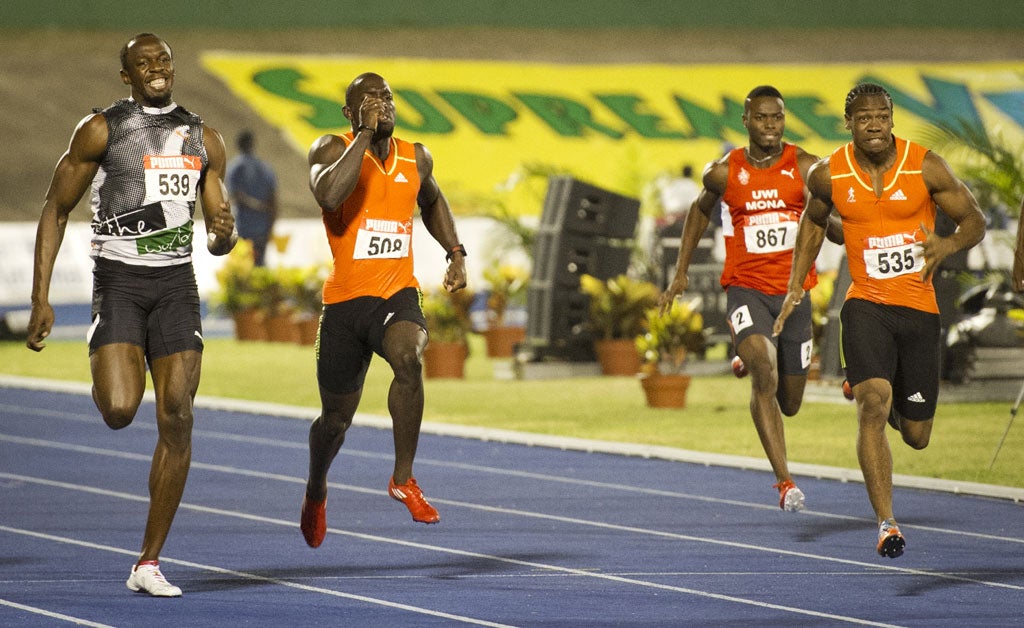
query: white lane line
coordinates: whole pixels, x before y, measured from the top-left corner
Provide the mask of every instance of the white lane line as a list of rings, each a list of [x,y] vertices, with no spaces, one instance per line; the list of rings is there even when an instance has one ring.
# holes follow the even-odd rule
[[[411,612],[470,624],[500,628],[512,628],[508,625],[434,610],[421,607],[324,588],[257,574],[229,569],[217,566],[161,556],[161,563],[169,563],[257,582],[273,584],[303,591],[323,594]],[[137,551],[84,541],[73,538],[0,525],[0,531],[87,548],[131,556],[137,556]],[[98,491],[104,495],[124,498],[140,501],[149,501],[145,498],[108,491]],[[71,488],[75,485],[67,485],[62,488]],[[260,520],[254,517],[244,517],[250,519]],[[283,523],[279,519],[276,523]]]
[[[107,624],[98,623],[76,617],[50,611],[40,608],[21,604],[8,600],[0,599],[0,606],[5,606],[54,619],[65,621],[73,624],[95,628],[115,628]]]
[[[892,565],[873,563],[752,544],[714,539],[707,536],[696,536],[552,514],[436,498],[431,498],[435,503],[487,512],[531,518],[655,537],[791,556],[804,559],[856,566],[866,569],[925,576],[956,581],[1024,591],[1024,586],[964,577],[951,573],[905,568]],[[36,439],[27,439],[0,434],[0,441],[9,440],[23,443],[150,463],[150,456],[98,448],[60,443]],[[192,468],[240,476],[305,485],[305,479],[293,476],[246,469],[225,465],[217,465],[193,461]],[[330,488],[371,495],[381,495],[380,489],[328,482]],[[36,481],[81,491],[91,490],[86,487],[36,478],[28,478],[28,481]],[[130,498],[131,494],[94,489],[105,494]],[[14,474],[0,473],[0,478],[19,479]],[[1007,537],[1009,541],[1019,542],[1019,538]],[[207,508],[200,506],[188,506],[195,509]],[[1002,540],[1002,537],[989,537],[993,540]],[[147,497],[135,497],[147,501]]]
[[[639,580],[608,574],[456,549],[329,528],[334,533],[366,541],[387,543],[422,550],[432,551],[469,558],[483,559],[520,566],[624,584],[674,592],[723,601],[861,625],[890,627],[894,625],[742,598],[682,587]],[[502,625],[420,608],[309,585],[162,556],[160,561],[274,584],[351,599],[489,626]],[[85,547],[124,554],[135,555],[133,551],[69,538],[0,525],[0,531]],[[295,522],[238,512],[183,503],[179,508],[295,528]],[[102,490],[62,482],[40,481],[35,478],[21,477],[21,481],[35,481],[47,485],[139,501],[147,501],[145,497]]]
[[[662,497],[711,503],[776,512],[776,505],[725,499],[651,488],[550,475],[540,473],[417,457],[417,465],[430,465],[514,477]],[[40,439],[29,438],[0,433],[0,439],[29,445],[75,451],[149,462],[151,454],[143,455]],[[293,443],[272,439],[201,430],[194,430],[192,435],[231,441],[306,451],[308,443]],[[1024,545],[1024,537],[1003,536],[901,522],[901,529],[925,531],[990,541],[1006,542]],[[209,464],[193,461],[191,467],[237,474],[257,474],[257,477],[305,484],[305,480],[289,476],[242,470],[235,467]],[[799,517],[809,516],[842,521],[858,521],[873,527],[874,521],[866,518],[812,510],[800,512]],[[392,461],[393,455],[350,449],[342,449],[341,455]],[[431,497],[432,502],[475,509],[486,509],[481,505]],[[365,494],[379,494],[379,490],[334,483],[329,486]],[[155,432],[156,426],[151,423],[138,426]]]
[[[660,459],[671,461],[752,470],[770,471],[770,465],[765,458],[709,453],[672,447],[603,441],[434,422],[427,420],[421,425],[421,433],[548,448]],[[893,473],[893,486],[950,493],[982,496],[1024,502],[1024,488],[907,475]],[[195,407],[253,414],[284,419],[296,419],[309,422],[317,416],[319,408],[205,396],[200,395],[195,398]],[[91,396],[91,385],[86,383],[0,375],[0,387],[56,392]],[[846,482],[864,483],[860,470],[790,461],[789,468],[795,475]],[[391,430],[392,423],[389,417],[357,412],[354,422],[360,426]],[[154,402],[153,391],[146,391],[145,400]]]

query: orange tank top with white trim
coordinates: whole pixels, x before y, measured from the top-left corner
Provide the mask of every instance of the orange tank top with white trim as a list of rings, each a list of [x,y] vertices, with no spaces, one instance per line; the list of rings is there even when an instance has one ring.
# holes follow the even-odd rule
[[[420,287],[413,273],[412,229],[420,185],[414,144],[391,137],[391,149],[383,163],[369,151],[365,151],[358,184],[348,198],[333,212],[322,211],[322,217],[334,262],[333,269],[323,285],[323,302],[328,305],[364,296],[388,298],[406,287]],[[354,140],[350,132],[340,136],[347,146]]]
[[[881,196],[875,193],[869,176],[855,161],[853,143],[835,149],[830,158],[830,169],[833,203],[842,218],[847,257],[852,283],[846,296],[883,304],[902,306],[932,313],[939,313],[932,282],[923,282],[919,276],[924,262],[922,244],[926,236],[919,226],[923,223],[929,231],[934,230],[936,208],[922,176],[922,165],[928,149],[915,143],[895,137],[896,159],[892,167],[884,173]]]

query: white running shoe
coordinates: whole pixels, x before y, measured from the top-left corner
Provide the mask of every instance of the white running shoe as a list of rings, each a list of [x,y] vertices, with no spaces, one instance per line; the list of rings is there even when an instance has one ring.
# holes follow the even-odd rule
[[[130,589],[137,592],[141,591],[157,597],[178,597],[182,595],[182,590],[178,587],[170,584],[159,570],[158,563],[146,563],[133,566],[131,574],[125,585]]]
[[[804,509],[805,505],[805,497],[802,491],[790,480],[786,480],[772,486],[779,490],[780,500],[779,504],[780,508],[788,512],[798,512]]]

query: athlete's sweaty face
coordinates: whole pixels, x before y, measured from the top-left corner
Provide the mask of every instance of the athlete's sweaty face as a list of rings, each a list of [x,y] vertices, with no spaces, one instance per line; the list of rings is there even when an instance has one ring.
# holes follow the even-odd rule
[[[120,72],[123,82],[131,87],[132,98],[144,105],[155,107],[162,107],[171,103],[174,78],[174,68],[171,50],[167,44],[157,37],[145,36],[131,42],[128,47],[125,66]]]
[[[760,96],[750,100],[746,105],[743,117],[743,122],[748,131],[750,141],[761,148],[767,153],[776,152],[781,145],[785,127],[785,106],[782,100],[773,96]]]
[[[850,130],[855,147],[860,151],[869,155],[877,155],[885,153],[893,147],[892,132],[894,126],[891,107],[888,100],[884,94],[863,94],[855,98],[850,106],[850,112],[846,117],[846,128]]]

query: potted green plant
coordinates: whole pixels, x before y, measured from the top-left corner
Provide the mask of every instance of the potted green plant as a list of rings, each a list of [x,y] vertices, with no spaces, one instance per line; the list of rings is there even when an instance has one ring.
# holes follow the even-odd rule
[[[254,266],[251,243],[241,238],[216,274],[220,290],[212,296],[215,306],[224,310],[234,320],[236,338],[243,341],[267,339],[263,292],[266,286],[267,277]]]
[[[422,308],[427,324],[430,339],[424,353],[424,372],[426,377],[431,378],[443,377],[464,378],[464,362],[468,356],[468,335],[471,329],[469,307],[472,300],[472,294],[465,290],[452,293],[442,289],[423,292]]]
[[[300,344],[311,345],[316,342],[323,306],[322,299],[323,285],[331,269],[328,264],[316,264],[300,269],[294,277],[297,310],[296,317],[299,330]]]
[[[595,338],[595,351],[601,364],[603,375],[634,375],[639,371],[640,361],[635,348],[635,338],[644,331],[647,311],[656,306],[660,292],[652,282],[632,278],[625,274],[604,280],[585,274],[580,276],[580,291],[589,296],[589,327]]]
[[[694,302],[674,301],[663,313],[659,307],[650,308],[645,314],[646,330],[635,338],[635,347],[643,362],[641,381],[649,406],[684,408],[691,375],[684,372],[689,355],[703,353],[707,342],[707,333],[703,325],[703,319]]]
[[[488,357],[509,357],[513,355],[515,345],[523,341],[525,337],[525,326],[509,324],[506,317],[511,307],[524,307],[529,277],[527,270],[520,266],[497,262],[484,270],[483,278],[488,287],[487,306],[487,328],[484,333]]]

